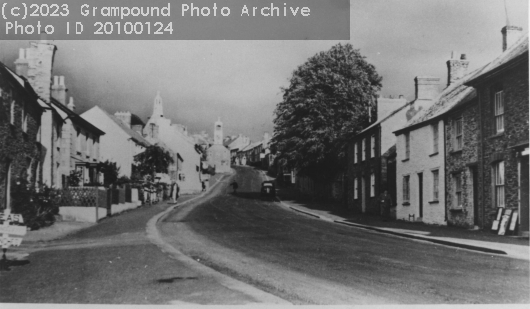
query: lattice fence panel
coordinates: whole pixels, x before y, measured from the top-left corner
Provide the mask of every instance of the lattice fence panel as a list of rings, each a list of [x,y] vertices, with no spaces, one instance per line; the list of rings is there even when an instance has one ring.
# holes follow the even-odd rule
[[[57,206],[72,206],[89,207],[93,207],[97,206],[98,200],[98,189],[90,187],[71,187],[67,189],[60,189],[56,191],[57,195],[56,202]]]

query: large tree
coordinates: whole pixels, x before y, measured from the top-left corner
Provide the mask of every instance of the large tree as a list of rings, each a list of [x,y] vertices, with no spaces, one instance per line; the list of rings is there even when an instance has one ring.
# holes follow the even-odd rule
[[[310,58],[293,72],[289,87],[283,89],[283,101],[278,104],[275,111],[273,145],[278,151],[280,164],[300,169],[302,174],[321,178],[332,177],[345,163],[346,140],[350,136],[357,133],[369,124],[369,109],[374,115],[376,111],[376,93],[380,90],[382,78],[378,75],[374,66],[368,63],[360,53],[349,44],[337,44],[327,51],[319,53]]]
[[[170,164],[175,163],[170,153],[165,150],[161,147],[157,145],[153,145],[146,148],[145,151],[139,154],[135,157],[135,161],[138,165],[137,169],[142,176],[151,176],[153,180],[156,173],[168,173],[168,169]]]

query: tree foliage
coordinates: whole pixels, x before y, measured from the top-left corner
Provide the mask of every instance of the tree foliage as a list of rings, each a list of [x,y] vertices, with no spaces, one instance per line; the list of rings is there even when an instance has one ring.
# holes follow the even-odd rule
[[[117,163],[107,160],[104,162],[100,162],[98,167],[100,172],[103,173],[104,181],[104,185],[105,187],[109,187],[111,185],[115,184],[118,179],[119,173],[120,168],[117,165]]]
[[[157,145],[154,145],[147,147],[145,151],[139,154],[135,158],[135,162],[138,163],[137,169],[141,176],[150,176],[154,178],[156,173],[168,173],[168,169],[170,164],[175,163],[170,153],[165,150],[161,147]]]
[[[282,88],[283,100],[276,106],[274,124],[274,136],[272,140],[272,147],[278,150],[280,164],[299,168],[301,173],[311,176],[332,177],[345,161],[345,146],[347,138],[363,129],[369,122],[369,109],[376,114],[376,93],[380,90],[382,78],[378,75],[373,65],[369,64],[361,54],[349,44],[337,44],[327,51],[319,53],[310,58],[293,72],[289,87]]]

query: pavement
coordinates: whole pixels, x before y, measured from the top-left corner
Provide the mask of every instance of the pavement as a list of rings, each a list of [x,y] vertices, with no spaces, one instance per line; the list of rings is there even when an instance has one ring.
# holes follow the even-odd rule
[[[352,214],[340,203],[316,201],[302,198],[293,187],[277,188],[277,198],[283,206],[300,213],[334,223],[391,235],[399,237],[403,237],[420,241],[425,241],[442,245],[489,254],[501,255],[507,257],[525,260],[530,260],[530,243],[528,238],[513,236],[505,236],[497,235],[488,230],[471,230],[448,226],[430,225],[419,222],[412,222],[401,220],[395,220],[383,221],[381,217],[367,214]],[[263,179],[273,180],[262,171]]]

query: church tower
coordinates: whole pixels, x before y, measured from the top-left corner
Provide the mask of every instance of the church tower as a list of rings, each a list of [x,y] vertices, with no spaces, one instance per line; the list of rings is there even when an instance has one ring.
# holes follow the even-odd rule
[[[222,145],[223,143],[223,124],[220,119],[220,116],[216,122],[215,121],[214,136],[214,144],[217,145]]]
[[[159,118],[164,117],[163,110],[163,104],[162,99],[160,95],[160,92],[158,91],[154,101],[153,113],[151,119],[154,119],[152,120]]]

